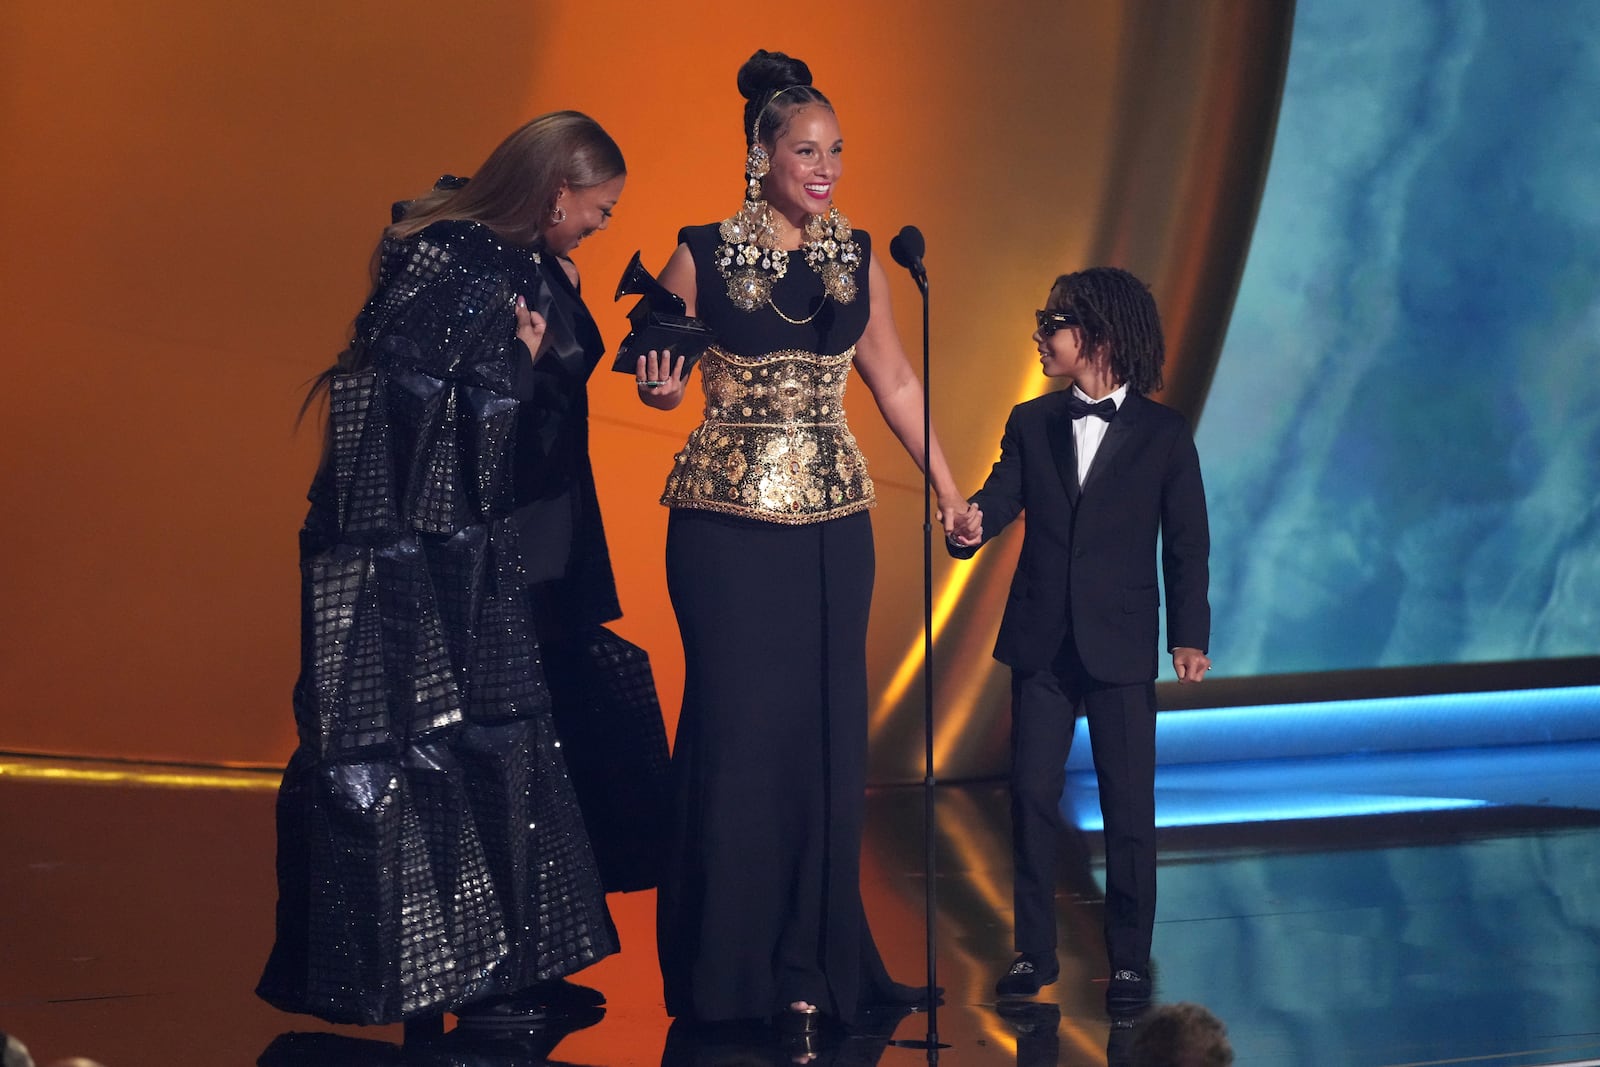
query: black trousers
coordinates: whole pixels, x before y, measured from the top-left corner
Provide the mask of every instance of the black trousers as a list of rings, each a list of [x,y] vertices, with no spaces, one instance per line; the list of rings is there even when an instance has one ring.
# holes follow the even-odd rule
[[[1086,671],[1069,640],[1054,664],[1044,671],[1013,670],[1011,805],[1013,824],[1015,943],[1017,952],[1054,953],[1057,941],[1054,900],[1057,849],[1064,829],[1060,809],[1066,776],[1065,767],[1078,714],[1087,716],[1104,826],[1106,862],[1105,941],[1111,970],[1143,970],[1148,967],[1156,903],[1154,802],[1155,714],[1154,682],[1118,686],[1096,680]]]

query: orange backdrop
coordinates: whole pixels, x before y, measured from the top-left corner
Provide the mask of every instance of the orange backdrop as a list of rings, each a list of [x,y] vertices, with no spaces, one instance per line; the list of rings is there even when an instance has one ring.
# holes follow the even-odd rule
[[[659,270],[681,224],[725,218],[739,203],[743,146],[734,70],[758,46],[801,55],[838,108],[848,148],[839,204],[882,248],[906,222],[925,231],[934,293],[934,419],[961,482],[975,490],[993,459],[1006,410],[1040,390],[1029,318],[1057,273],[1101,260],[1127,266],[1154,283],[1173,345],[1170,397],[1197,414],[1235,286],[1265,168],[1292,7],[1275,0],[1024,0],[999,6],[920,0],[785,5],[633,2],[424,4],[416,0],[140,5],[12,0],[0,10],[0,130],[4,131],[0,340],[9,388],[0,543],[5,626],[0,648],[0,750],[207,762],[282,763],[294,744],[288,697],[299,654],[295,537],[318,448],[316,426],[294,429],[305,382],[334,356],[365,291],[367,261],[391,201],[418,194],[441,172],[469,173],[503,135],[535,113],[570,106],[595,115],[617,138],[629,160],[629,183],[613,226],[578,252],[589,301],[613,347],[624,333],[623,306],[608,298],[634,248]],[[655,503],[672,455],[696,417],[693,403],[666,417],[638,405],[629,379],[600,372],[592,383],[595,463],[626,615],[618,630],[651,650],[669,721],[675,718],[683,671],[661,569],[666,512]],[[920,776],[921,479],[857,386],[851,416],[878,482],[878,578],[871,638],[878,779]],[[992,771],[1005,700],[988,652],[1010,564],[1006,551],[959,571],[939,555],[943,774]],[[918,359],[920,317],[910,280],[890,266],[902,337]]]

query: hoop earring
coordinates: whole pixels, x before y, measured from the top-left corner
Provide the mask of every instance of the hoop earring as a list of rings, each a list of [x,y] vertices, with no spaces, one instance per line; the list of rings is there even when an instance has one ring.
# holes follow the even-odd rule
[[[564,209],[558,203],[552,211],[550,218],[551,224],[559,224],[565,221],[567,216]]]

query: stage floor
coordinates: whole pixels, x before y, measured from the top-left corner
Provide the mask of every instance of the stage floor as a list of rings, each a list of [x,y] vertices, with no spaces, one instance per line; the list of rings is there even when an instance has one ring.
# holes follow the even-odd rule
[[[1587,743],[1429,754],[1186,767],[1162,773],[1160,809],[1192,813],[1162,830],[1161,900],[1154,947],[1159,999],[1203,1002],[1227,1023],[1241,1066],[1600,1064],[1600,774],[1600,747]],[[0,1028],[27,1042],[40,1066],[73,1054],[113,1067],[255,1064],[276,1040],[273,1064],[531,1064],[545,1062],[536,1046],[405,1055],[398,1029],[335,1028],[277,1012],[251,994],[271,938],[274,886],[271,776],[238,772],[193,779],[191,771],[0,760]],[[1100,1009],[1106,966],[1098,932],[1100,874],[1094,834],[1079,835],[1061,877],[1062,978],[1031,1009],[998,1014],[991,983],[1010,958],[1008,828],[1002,787],[941,785],[937,793],[939,978],[948,993],[938,1021],[945,1065],[1106,1064],[1108,1028]],[[662,1009],[653,949],[653,893],[612,897],[625,951],[579,976],[610,998],[603,1020],[558,1040],[549,1062],[600,1066],[789,1064],[789,1049],[724,1033],[708,1038],[672,1031]],[[919,982],[923,968],[922,791],[888,788],[871,794],[863,890],[881,949],[899,979]],[[922,1063],[926,1052],[886,1045],[886,1039],[923,1037],[927,1017],[911,1014],[824,1050],[814,1063]],[[1305,797],[1415,797],[1423,793],[1452,803],[1355,816],[1295,818]],[[1077,776],[1064,803],[1080,813],[1091,794]],[[281,1040],[289,1031],[323,1031],[343,1038]]]

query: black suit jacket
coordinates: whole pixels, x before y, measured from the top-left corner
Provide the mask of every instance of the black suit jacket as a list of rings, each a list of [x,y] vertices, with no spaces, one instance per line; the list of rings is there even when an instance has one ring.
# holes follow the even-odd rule
[[[1072,637],[1086,670],[1098,680],[1118,685],[1154,680],[1158,667],[1157,533],[1166,593],[1168,646],[1207,649],[1209,641],[1209,536],[1203,485],[1192,433],[1182,414],[1131,392],[1108,427],[1082,489],[1078,486],[1075,442],[1066,403],[1069,392],[1063,390],[1017,405],[1008,418],[999,460],[973,502],[983,511],[984,544],[1026,511],[1025,537],[993,655],[1016,669],[1035,670],[1049,666],[1066,638]],[[948,545],[952,556],[969,559],[978,549]]]

